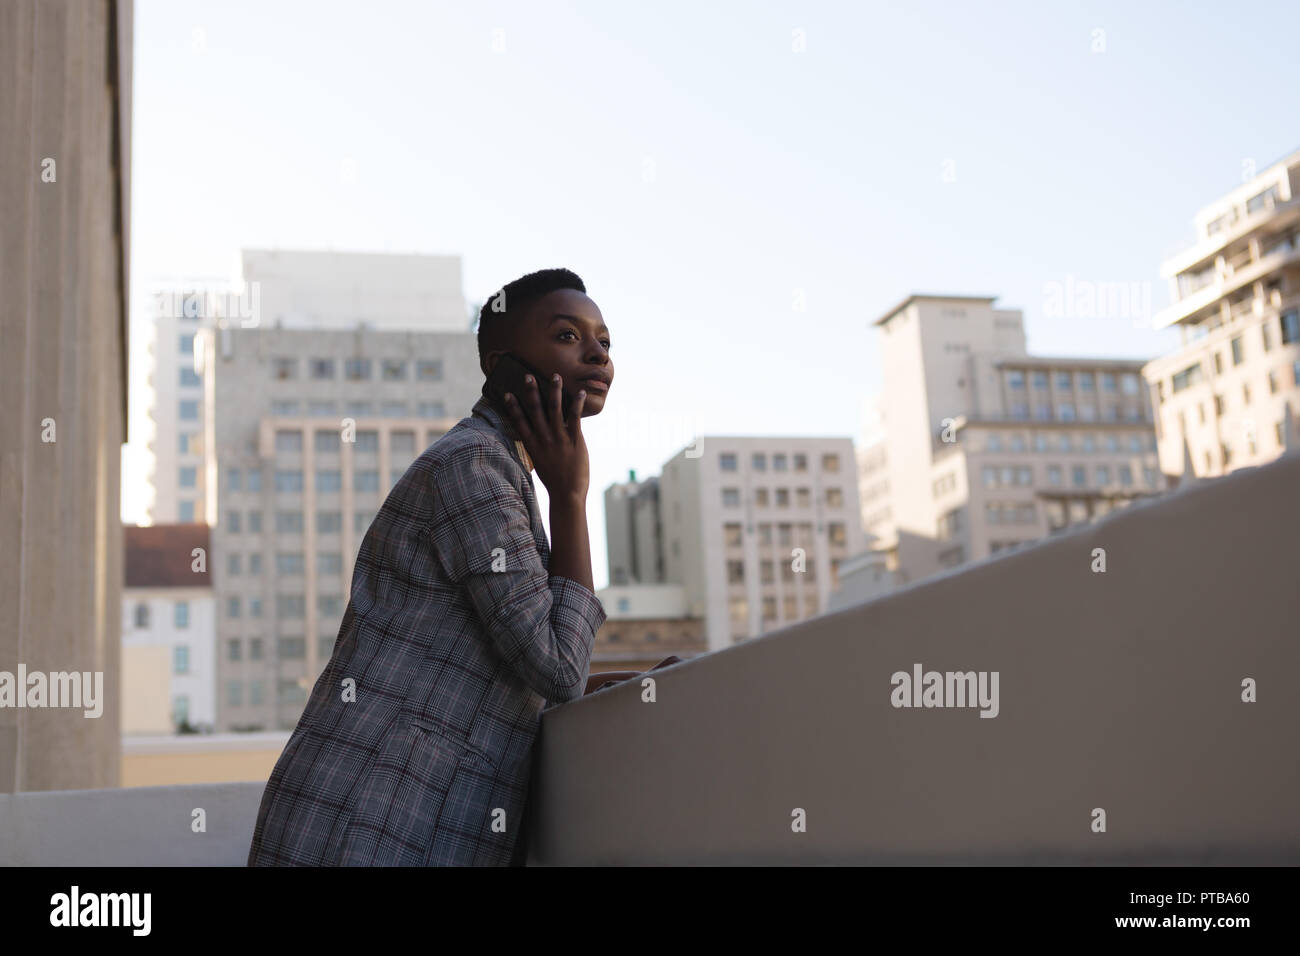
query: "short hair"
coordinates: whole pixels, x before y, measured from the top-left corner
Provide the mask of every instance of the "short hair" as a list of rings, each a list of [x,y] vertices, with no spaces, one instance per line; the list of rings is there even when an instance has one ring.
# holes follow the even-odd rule
[[[572,289],[585,294],[586,288],[582,280],[576,273],[563,267],[537,271],[513,280],[492,294],[480,309],[477,330],[477,343],[481,367],[487,351],[506,347],[509,332],[536,301],[551,292],[563,289]]]

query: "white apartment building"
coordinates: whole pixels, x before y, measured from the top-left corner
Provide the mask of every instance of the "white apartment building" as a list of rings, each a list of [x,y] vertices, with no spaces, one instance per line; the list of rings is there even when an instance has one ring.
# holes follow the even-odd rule
[[[882,334],[883,390],[876,403],[879,414],[878,441],[860,452],[858,463],[863,523],[874,549],[889,552],[888,569],[900,571],[901,582],[914,581],[1093,520],[1138,498],[1160,493],[1167,485],[1158,467],[1150,407],[1140,380],[1141,361],[1028,356],[1021,312],[993,308],[994,298],[913,294],[875,322]]]
[[[861,526],[852,440],[847,438],[709,436],[684,449],[665,464],[658,480],[658,509],[666,582],[684,586],[689,616],[704,618],[710,651],[825,612],[841,560],[866,548]]]
[[[154,493],[148,512],[150,523],[197,522],[210,512],[209,489],[204,475],[203,382],[195,363],[194,340],[199,330],[213,328],[221,318],[237,328],[311,328],[325,330],[365,329],[425,332],[464,332],[473,326],[463,297],[460,256],[412,255],[250,249],[241,251],[242,276],[234,282],[211,279],[158,290],[154,300],[154,334],[151,343],[151,414],[155,432],[149,447],[155,458],[150,479]]]
[[[1182,334],[1182,347],[1147,364],[1143,371],[1155,404],[1161,466],[1170,474],[1182,475],[1188,460],[1195,476],[1214,476],[1272,460],[1298,438],[1295,422],[1300,419],[1300,155],[1300,151],[1268,168],[1196,213],[1196,243],[1164,263],[1161,272],[1170,282],[1172,304],[1156,316],[1156,327],[1178,327]]]
[[[208,526],[200,524],[159,524],[141,527],[124,527],[125,579],[122,595],[122,733],[129,734],[172,733],[184,723],[210,732],[216,721],[215,601],[209,563],[211,552]]]
[[[204,464],[213,536],[213,572],[218,614],[218,731],[293,729],[320,670],[331,655],[348,599],[353,563],[362,538],[388,492],[415,458],[471,410],[483,383],[474,333],[221,327],[200,333],[200,370],[204,383]]]

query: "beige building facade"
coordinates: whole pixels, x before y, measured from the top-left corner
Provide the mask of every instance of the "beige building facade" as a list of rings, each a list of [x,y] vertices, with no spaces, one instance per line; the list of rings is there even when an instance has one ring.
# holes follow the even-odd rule
[[[913,581],[1035,541],[1074,525],[1091,522],[1140,498],[1161,493],[1167,485],[1158,467],[1150,406],[1140,378],[1141,361],[1032,356],[1027,353],[1021,312],[994,308],[994,298],[914,295],[880,318],[885,385],[877,402],[880,426],[876,442],[861,450],[858,462],[864,526],[875,549],[887,553],[887,570],[898,571],[898,584]]]
[[[1300,437],[1296,430],[1300,409],[1300,156],[1300,151],[1270,167],[1196,213],[1196,243],[1163,264],[1162,273],[1170,282],[1172,304],[1156,317],[1156,327],[1177,327],[1182,333],[1182,347],[1149,363],[1143,370],[1157,413],[1160,461],[1165,472],[1182,475],[1188,462],[1195,477],[1216,476],[1272,460]]]

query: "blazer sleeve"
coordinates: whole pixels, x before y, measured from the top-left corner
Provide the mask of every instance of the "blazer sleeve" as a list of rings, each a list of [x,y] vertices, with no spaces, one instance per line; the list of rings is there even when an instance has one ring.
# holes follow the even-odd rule
[[[532,532],[530,512],[512,477],[519,467],[506,450],[493,443],[460,446],[439,466],[433,484],[433,505],[429,536],[438,562],[451,583],[465,587],[487,634],[505,663],[531,688],[551,702],[562,702],[583,696],[596,632],[607,616],[594,592],[568,577],[548,575]]]

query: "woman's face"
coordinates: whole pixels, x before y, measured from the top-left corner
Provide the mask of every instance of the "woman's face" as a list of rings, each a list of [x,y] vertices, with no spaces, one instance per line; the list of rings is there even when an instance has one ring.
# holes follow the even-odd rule
[[[579,390],[586,390],[583,417],[598,414],[604,407],[613,378],[614,367],[609,355],[610,335],[599,309],[588,296],[575,290],[565,289],[549,293],[538,300],[520,323],[510,349],[545,376],[538,384],[543,398],[547,397],[550,375],[559,373],[567,396],[575,396]]]

